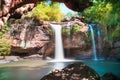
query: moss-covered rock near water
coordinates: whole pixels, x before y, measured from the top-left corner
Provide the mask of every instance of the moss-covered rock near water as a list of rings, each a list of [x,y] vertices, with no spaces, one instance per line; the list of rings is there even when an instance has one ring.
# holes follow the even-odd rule
[[[111,73],[105,73],[102,77],[101,76],[102,80],[120,80],[120,78],[119,78],[113,74]]]
[[[39,80],[100,80],[100,78],[98,74],[92,69],[84,64],[85,63],[77,62],[72,64],[71,64],[61,70],[57,70],[53,71],[47,75],[45,76],[41,79]]]

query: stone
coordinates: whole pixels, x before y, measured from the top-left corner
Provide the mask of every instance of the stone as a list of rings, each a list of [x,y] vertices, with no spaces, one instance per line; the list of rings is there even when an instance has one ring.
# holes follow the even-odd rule
[[[47,75],[46,75],[41,79],[39,80],[100,80],[100,78],[97,72],[96,72],[92,69],[84,64],[85,63],[80,62],[77,62],[70,64],[66,67],[61,70],[56,70],[51,72]]]
[[[118,41],[114,43],[113,47],[116,48],[120,48],[120,41]]]
[[[120,80],[120,78],[119,78],[113,74],[111,73],[105,73],[102,77],[101,76],[102,80]]]
[[[11,42],[12,48],[12,52],[14,53],[18,52],[19,53],[28,53],[33,54],[33,53],[35,54],[41,51],[38,51],[50,41],[50,38],[47,32],[45,31],[48,30],[43,27],[43,23],[40,27],[39,25],[39,21],[34,20],[34,19],[29,18],[25,18],[23,19],[18,20],[18,22],[11,23],[10,27],[11,26],[12,28],[10,29],[13,29],[10,34],[11,34],[12,38],[13,36],[13,41]]]

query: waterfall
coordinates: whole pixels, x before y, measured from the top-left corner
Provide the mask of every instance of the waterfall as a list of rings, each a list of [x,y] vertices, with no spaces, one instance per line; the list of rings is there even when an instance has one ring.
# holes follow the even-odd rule
[[[98,50],[99,58],[103,57],[102,56],[102,49],[101,40],[101,36],[100,25],[98,23],[97,27],[97,31],[98,41]]]
[[[63,48],[62,37],[61,33],[62,27],[61,25],[50,24],[55,33],[55,59],[56,61],[60,61],[64,59],[64,53]]]
[[[93,52],[94,60],[98,60],[96,52],[96,47],[95,43],[94,34],[93,28],[91,24],[87,25],[89,26],[91,34],[92,42],[92,46]]]
[[[73,61],[75,60],[70,59],[66,59],[64,56],[63,46],[62,39],[62,34],[61,36],[62,30],[62,26],[61,25],[51,24],[50,25],[54,31],[55,35],[55,59],[49,62],[67,62],[71,61],[69,62]],[[69,26],[70,26],[68,22],[67,28]],[[58,65],[54,65],[57,66],[58,66]],[[61,66],[62,66],[63,65],[61,65]],[[60,65],[59,65],[59,66],[60,66]]]

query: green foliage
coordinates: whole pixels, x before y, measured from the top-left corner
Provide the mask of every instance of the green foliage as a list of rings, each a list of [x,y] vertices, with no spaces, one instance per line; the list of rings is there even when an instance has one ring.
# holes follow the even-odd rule
[[[51,21],[60,21],[63,17],[63,13],[61,12],[59,3],[53,2],[55,3],[51,2],[53,3],[41,2],[39,2],[36,7],[32,10],[33,16],[37,18],[38,19],[46,20]]]
[[[115,31],[114,29],[111,35],[113,40],[116,41],[120,41],[120,26],[116,26]]]
[[[96,1],[93,6],[85,10],[83,14],[85,17],[87,21],[94,22],[98,22],[105,26],[113,26],[120,25],[120,21],[119,23],[120,19],[120,15],[118,14],[120,14],[120,10],[119,5],[120,7],[120,1],[116,1],[118,2],[111,0],[107,1],[109,0],[102,0],[98,1],[96,0]],[[114,3],[115,2],[117,3]]]
[[[74,24],[71,28],[71,32],[72,34],[80,31],[79,25],[78,24]]]
[[[8,31],[9,27],[7,22],[6,22],[3,28],[0,32],[0,37],[1,37]]]
[[[70,32],[71,32],[69,28],[68,29],[65,27],[63,27],[62,30],[62,34],[67,37],[71,35]]]
[[[92,0],[94,3],[95,4],[91,7],[87,9],[83,12],[83,14],[85,17],[86,21],[91,23],[92,22],[97,22],[103,25],[103,31],[102,31],[106,36],[107,37],[111,40],[115,40],[116,38],[118,41],[119,36],[117,35],[120,35],[118,31],[119,31],[120,27],[120,0]]]
[[[101,2],[99,3],[93,4],[95,5],[85,10],[84,13],[83,13],[87,20],[89,20],[95,22],[100,22],[102,24],[107,25],[109,21],[108,22],[109,17],[109,13],[110,13],[112,8],[112,4],[108,3],[106,4],[105,2]]]
[[[80,31],[79,25],[77,24],[72,25],[70,28],[63,27],[62,29],[62,32],[64,36],[69,36],[74,34],[75,33],[76,33]]]
[[[10,40],[4,38],[0,38],[0,55],[3,54],[1,55],[6,55],[10,53],[11,49]]]
[[[2,30],[1,32],[0,30],[0,55],[3,54],[1,55],[6,55],[10,53],[11,46],[10,43],[10,39],[6,39],[5,36],[9,29],[8,22],[6,22]]]

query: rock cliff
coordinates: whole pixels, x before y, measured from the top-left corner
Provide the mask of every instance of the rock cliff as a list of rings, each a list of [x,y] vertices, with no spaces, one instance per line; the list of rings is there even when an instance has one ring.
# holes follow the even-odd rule
[[[16,21],[12,21],[12,23],[9,23],[11,27],[10,33],[13,38],[12,45],[12,53],[26,53],[33,54],[38,53],[45,56],[47,55],[51,55],[49,54],[54,53],[54,37],[53,32],[49,24],[53,22],[42,21],[34,19],[28,18],[24,18],[26,19],[21,19]],[[75,53],[80,53],[81,50],[84,50],[88,48],[88,45],[85,43],[86,33],[88,30],[87,24],[83,23],[80,19],[76,19],[79,17],[75,17],[65,21],[56,24],[62,24],[64,30],[62,34],[63,38],[64,49],[75,49],[71,51],[77,50],[79,51]],[[67,32],[67,23],[70,22],[71,24],[69,26],[70,32]],[[76,24],[79,31],[74,31],[74,25]],[[71,34],[68,34],[69,33]]]

